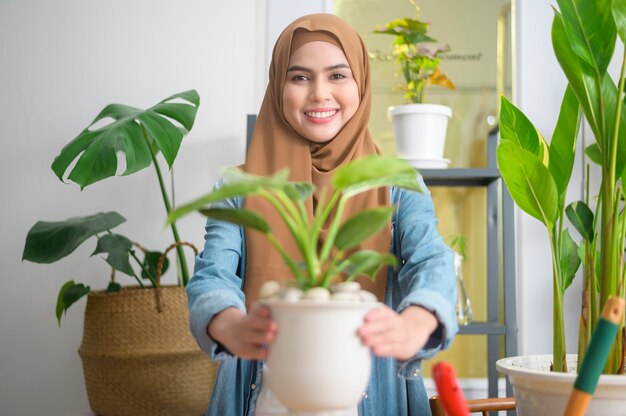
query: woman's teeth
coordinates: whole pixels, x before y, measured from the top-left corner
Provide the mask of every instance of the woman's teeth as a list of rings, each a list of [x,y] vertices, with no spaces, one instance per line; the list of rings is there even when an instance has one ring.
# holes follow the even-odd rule
[[[331,110],[333,111],[315,112],[305,112],[305,113],[308,117],[315,118],[327,118],[332,116],[336,114],[337,110]]]

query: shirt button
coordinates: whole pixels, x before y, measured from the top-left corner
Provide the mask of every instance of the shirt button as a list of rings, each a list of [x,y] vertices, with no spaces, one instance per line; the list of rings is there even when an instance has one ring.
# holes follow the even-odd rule
[[[416,377],[418,377],[420,373],[420,370],[419,369],[415,369],[413,372],[413,376]]]
[[[368,396],[367,392],[363,392],[362,395],[362,396],[365,400]]]
[[[255,390],[256,386],[255,384],[251,384],[251,386],[250,386],[252,390]]]

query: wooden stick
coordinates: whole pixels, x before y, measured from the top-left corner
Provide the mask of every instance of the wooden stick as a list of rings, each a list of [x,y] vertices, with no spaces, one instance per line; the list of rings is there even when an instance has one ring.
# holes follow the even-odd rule
[[[597,325],[594,331],[571,394],[565,411],[564,416],[584,416],[592,396],[595,391],[599,377],[606,362],[611,347],[614,341],[622,315],[624,311],[625,303],[624,299],[617,297],[610,297],[607,301],[604,307]]]

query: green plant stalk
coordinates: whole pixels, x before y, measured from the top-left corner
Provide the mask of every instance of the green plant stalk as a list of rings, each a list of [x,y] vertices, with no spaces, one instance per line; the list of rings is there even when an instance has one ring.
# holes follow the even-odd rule
[[[143,136],[146,143],[150,150],[152,160],[157,176],[162,197],[167,214],[168,216],[172,209],[163,178],[155,153],[150,145],[145,127],[141,125]],[[181,270],[181,275],[178,280],[181,286],[186,286],[189,280],[189,274],[182,247],[177,245],[176,250]],[[175,221],[172,221],[171,228],[175,242],[180,243],[181,241]]]
[[[602,259],[602,285],[600,301],[603,306],[610,295],[618,294],[619,261],[622,257],[621,253],[617,253],[618,243],[617,223],[616,223],[619,200],[619,194],[616,190],[617,174],[616,170],[617,150],[622,104],[622,98],[624,91],[624,77],[626,69],[626,51],[623,57],[617,95],[614,124],[611,137],[607,132],[605,143],[610,139],[610,152],[608,157],[604,157],[603,176],[602,186],[603,190],[601,255]],[[611,374],[616,373],[624,355],[623,346],[619,335],[612,347],[604,371]],[[623,325],[618,331],[621,336]],[[609,149],[608,145],[603,149]],[[605,112],[601,111],[601,115]]]
[[[321,264],[325,263],[329,256],[332,248],[332,242],[334,242],[337,233],[339,229],[340,222],[346,203],[350,196],[343,194],[340,198],[338,203],[336,212],[330,226],[328,235],[323,245],[321,254],[319,259]]]
[[[553,339],[553,356],[554,360],[553,365],[553,371],[558,372],[567,372],[565,336],[563,314],[563,295],[560,282],[560,266],[557,260],[559,251],[558,237],[558,233],[554,234],[554,230],[550,230],[549,235],[551,244],[551,248],[553,271]]]
[[[329,266],[324,272],[323,276],[322,285],[324,287],[329,287],[330,285],[331,279],[339,274],[344,270],[347,265],[347,261],[343,266],[339,262],[342,260],[345,253],[341,250],[337,250],[337,251],[333,257]]]
[[[266,236],[270,242],[279,252],[283,258],[294,275],[294,276],[298,282],[305,282],[306,278],[302,274],[299,269],[297,264],[292,260],[290,256],[272,233],[267,233]]]
[[[144,273],[145,272],[149,279],[152,283],[154,288],[155,286],[156,288],[156,281],[155,277],[151,275],[147,269],[146,269],[133,250],[130,250],[130,254],[133,258],[138,264]],[[145,287],[143,283],[139,277],[135,274],[133,274],[133,275],[143,289]]]
[[[294,238],[297,245],[303,254],[305,263],[307,266],[307,273],[311,282],[313,278],[314,268],[313,260],[314,252],[307,244],[307,240],[301,238],[303,227],[306,229],[306,223],[304,224],[299,220],[297,211],[292,202],[287,197],[285,203],[287,207],[283,206],[278,196],[279,193],[274,194],[265,190],[261,190],[259,195],[271,204],[289,229],[290,232]],[[284,257],[286,252],[283,249],[281,253]],[[293,212],[293,216],[289,213]]]

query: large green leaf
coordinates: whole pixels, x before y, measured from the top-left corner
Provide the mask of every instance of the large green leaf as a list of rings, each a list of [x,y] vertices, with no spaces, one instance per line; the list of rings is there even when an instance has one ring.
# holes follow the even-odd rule
[[[562,103],[558,120],[550,143],[549,152],[549,163],[548,167],[556,185],[560,200],[564,201],[573,168],[578,130],[580,123],[580,107],[571,86],[567,86]],[[562,201],[560,205],[565,204]]]
[[[340,228],[337,234],[334,244],[339,250],[345,251],[356,246],[382,229],[385,224],[389,222],[393,214],[395,207],[379,207],[362,211],[348,219]]]
[[[35,224],[28,233],[22,259],[38,263],[52,263],[70,254],[87,239],[102,232],[109,230],[126,221],[122,216],[115,212],[107,212],[88,216],[71,218],[60,222],[48,222],[40,221]]]
[[[602,82],[602,93],[604,104],[604,130],[606,143],[611,143],[613,139],[615,128],[615,113],[618,103],[618,89],[608,73],[604,75]],[[619,129],[617,139],[617,148],[615,164],[615,171],[618,178],[623,171],[626,164],[626,108],[621,101],[620,104],[622,106],[619,123]],[[607,167],[610,161],[605,159],[602,164]],[[609,154],[610,146],[607,150],[607,155]],[[600,139],[596,136],[597,143]]]
[[[563,18],[565,30],[573,51],[579,57],[594,68],[595,72],[601,76],[606,70],[611,59],[615,45],[616,29],[612,14],[611,4],[614,0],[557,0]]]
[[[205,208],[205,209],[198,210],[206,216],[215,219],[230,222],[245,227],[251,228],[266,234],[271,231],[268,223],[259,215],[252,211],[244,209]]]
[[[421,187],[417,179],[417,174],[414,168],[406,161],[393,157],[371,155],[354,161],[336,170],[331,180],[331,184],[334,189],[352,195],[372,189],[389,186],[395,186],[415,191],[421,191]]]
[[[517,144],[518,146],[536,156],[538,160],[547,165],[544,160],[544,151],[547,147],[547,145],[534,126],[521,110],[514,105],[502,94],[501,99],[500,124],[500,132],[502,140],[508,140]]]
[[[108,234],[99,238],[96,248],[92,255],[104,253],[108,254],[106,261],[111,267],[124,273],[130,276],[134,276],[134,272],[129,261],[132,242],[124,236],[117,234]]]
[[[552,30],[552,42],[555,55],[561,67],[577,97],[580,104],[593,132],[596,137],[601,134],[602,130],[599,113],[600,105],[600,79],[594,71],[593,67],[578,57],[573,51],[566,33],[562,16],[555,9]]]
[[[595,236],[594,223],[594,214],[584,201],[576,201],[566,206],[565,212],[571,223],[584,239],[588,241],[593,241]]]
[[[184,135],[192,128],[199,103],[198,93],[191,90],[167,98],[156,105],[146,110],[118,104],[112,104],[105,107],[85,130],[63,148],[52,164],[52,169],[61,181],[70,165],[76,162],[67,178],[78,184],[81,188],[117,174],[117,152],[125,152],[126,168],[123,174],[127,175],[138,171],[150,165],[152,161],[151,146],[162,153],[170,168],[174,162]],[[96,122],[112,117],[113,122],[94,130],[89,130]],[[177,126],[170,120],[176,120],[182,127]],[[149,137],[144,137],[143,128]]]
[[[504,140],[498,145],[496,154],[499,169],[513,199],[520,208],[546,225],[549,229],[553,228],[558,215],[558,192],[554,180],[546,167],[537,159],[535,155],[519,147],[516,143],[509,140]]]
[[[581,263],[578,253],[578,246],[570,235],[567,229],[562,232],[560,246],[561,247],[560,260],[561,276],[562,280],[560,286],[563,292],[570,286]]]
[[[60,325],[62,315],[66,312],[69,307],[78,300],[90,292],[90,287],[81,283],[77,285],[72,279],[64,284],[60,290],[57,300],[56,309],[56,315],[59,325]]]
[[[354,279],[361,275],[367,276],[371,279],[374,278],[379,268],[384,265],[391,265],[396,268],[397,264],[397,258],[390,253],[382,253],[372,250],[362,250],[354,253],[346,259],[344,264],[346,267],[344,271],[347,275],[346,281],[349,281]]]
[[[623,43],[626,43],[626,2],[622,0],[613,0],[612,5],[612,11],[614,20],[617,30],[619,36]]]
[[[167,223],[171,224],[180,218],[190,213],[209,206],[211,204],[229,198],[250,196],[258,194],[261,188],[257,183],[234,182],[236,183],[226,183],[221,187],[210,193],[200,197],[169,212]]]

